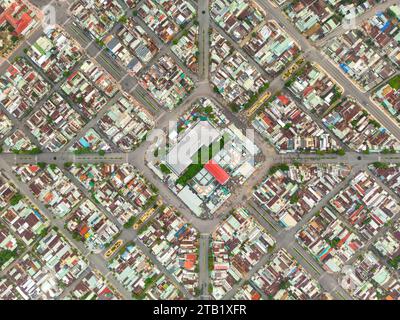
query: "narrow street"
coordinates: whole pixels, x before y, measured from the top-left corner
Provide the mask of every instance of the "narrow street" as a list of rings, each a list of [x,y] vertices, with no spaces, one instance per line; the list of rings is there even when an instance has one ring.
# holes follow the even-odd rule
[[[245,283],[251,283],[251,278],[268,263],[273,255],[280,249],[286,249],[312,277],[319,282],[322,291],[330,294],[333,298],[351,300],[352,296],[340,286],[340,275],[326,272],[307,249],[302,247],[295,235],[336,195],[347,186],[357,173],[367,171],[386,192],[400,203],[399,196],[370,171],[369,165],[376,162],[400,164],[400,154],[362,154],[353,151],[325,128],[318,116],[302,107],[302,111],[334,138],[346,153],[342,156],[334,154],[278,153],[275,148],[257,133],[254,141],[261,151],[263,160],[257,165],[253,174],[243,184],[233,189],[232,194],[210,219],[196,217],[192,212],[148,166],[148,157],[154,142],[150,138],[133,151],[123,152],[99,129],[98,122],[123,94],[129,94],[139,101],[154,118],[156,129],[167,130],[171,122],[190,109],[194,102],[202,98],[208,98],[218,106],[229,120],[239,128],[245,130],[251,125],[244,113],[233,113],[224,99],[212,90],[210,68],[210,29],[215,30],[228,40],[234,51],[239,52],[270,84],[269,91],[273,94],[285,91],[285,84],[280,76],[274,77],[258,64],[255,59],[243,49],[242,43],[237,43],[210,15],[211,0],[188,1],[196,8],[196,22],[192,20],[175,35],[179,39],[193,24],[198,23],[198,73],[193,72],[171,49],[173,42],[164,43],[154,31],[122,1],[125,14],[144,30],[155,42],[159,51],[137,75],[132,75],[85,31],[80,27],[68,9],[73,0],[63,2],[54,0],[49,3],[54,6],[57,14],[57,23],[67,31],[80,45],[85,55],[70,71],[77,71],[85,59],[93,59],[113,77],[119,90],[85,125],[72,140],[67,143],[57,152],[50,152],[45,148],[39,154],[29,154],[5,152],[0,153],[0,168],[24,196],[35,205],[71,244],[85,257],[89,266],[58,299],[66,298],[78,283],[92,270],[97,270],[127,300],[133,299],[132,294],[116,278],[109,269],[109,262],[104,257],[104,252],[91,252],[81,241],[77,241],[65,227],[65,219],[56,218],[50,209],[35,197],[28,185],[22,182],[12,168],[17,165],[42,163],[57,165],[88,200],[92,194],[66,168],[66,163],[93,164],[131,164],[153,185],[159,190],[159,194],[165,204],[175,207],[198,232],[198,296],[193,296],[177,278],[161,263],[153,252],[138,239],[137,231],[132,228],[127,229],[100,204],[95,204],[120,230],[119,238],[126,243],[133,242],[187,299],[214,300],[209,291],[212,286],[209,261],[214,258],[210,246],[216,229],[230,213],[232,209],[244,207],[276,241],[276,247],[260,259],[242,279],[236,283],[223,299],[232,299]],[[292,163],[315,164],[339,164],[351,166],[351,173],[339,183],[291,229],[285,229],[254,201],[253,191],[265,178],[270,168],[275,165]],[[329,41],[347,31],[345,26],[341,26],[322,40],[313,43],[298,31],[281,9],[267,0],[255,0],[266,13],[268,19],[273,19],[298,43],[306,60],[317,64],[345,90],[344,94],[358,100],[370,114],[400,140],[400,127],[384,109],[371,101],[369,92],[364,92],[335,65],[322,51]],[[139,84],[139,79],[164,55],[170,55],[182,71],[193,80],[195,87],[176,109],[169,111],[152,97],[148,90]],[[32,65],[34,70],[44,78],[52,87],[49,93],[32,108],[32,112],[39,111],[54,92],[60,93],[76,112],[82,116],[82,111],[61,89],[62,82],[54,84],[40,68],[29,59],[24,49],[34,44],[43,34],[41,26],[31,34],[22,43],[0,66],[0,74],[4,74],[17,57],[25,57]],[[111,151],[102,155],[98,153],[76,154],[69,149],[93,127],[111,147]],[[21,130],[35,146],[42,147],[27,125],[26,118],[17,119],[0,103],[0,109],[13,123],[12,131]],[[355,25],[360,25],[375,14],[377,10],[383,10],[399,1],[389,0],[367,11],[355,19]],[[366,252],[374,242],[388,231],[389,227],[385,225],[359,252]],[[106,35],[115,35],[121,23],[117,21]],[[49,1],[31,0],[41,9]],[[11,265],[0,272],[0,276],[5,275],[18,261],[14,261]],[[135,8],[142,6],[145,0],[139,0]],[[23,252],[32,251],[33,244]],[[261,291],[261,298],[268,299]],[[355,257],[347,262],[354,262]],[[400,218],[395,216],[394,222]]]

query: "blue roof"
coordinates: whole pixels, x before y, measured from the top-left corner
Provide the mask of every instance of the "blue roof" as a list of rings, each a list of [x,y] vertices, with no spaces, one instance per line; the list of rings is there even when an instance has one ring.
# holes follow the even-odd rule
[[[43,221],[43,219],[39,212],[37,210],[33,210],[34,215],[40,220]]]
[[[390,25],[390,21],[387,21],[384,26],[379,30],[382,32],[384,32],[388,29]]]
[[[347,73],[351,70],[350,69],[346,64],[342,63],[341,65],[340,63],[340,66],[345,73]]]
[[[90,145],[85,138],[81,137],[83,138],[79,139],[79,141],[82,146],[88,148],[86,147],[90,147]]]

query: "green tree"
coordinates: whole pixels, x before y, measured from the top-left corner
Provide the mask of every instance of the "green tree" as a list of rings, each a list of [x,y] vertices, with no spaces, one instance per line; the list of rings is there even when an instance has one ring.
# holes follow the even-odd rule
[[[12,197],[11,197],[10,201],[10,205],[14,206],[15,204],[16,206],[19,202],[19,201],[23,199],[23,195],[19,193],[17,193]]]
[[[343,149],[339,149],[339,151],[338,149],[336,153],[340,156],[344,156],[346,153]]]
[[[374,162],[373,165],[376,169],[386,169],[390,166],[386,163],[380,162]]]
[[[293,204],[294,204],[298,203],[299,199],[299,195],[296,193],[292,195],[290,199],[290,203]]]
[[[171,171],[165,164],[161,163],[160,166],[160,168],[161,172],[167,175],[171,173]]]
[[[38,162],[37,165],[39,168],[44,169],[46,167],[46,163],[42,162]]]
[[[128,221],[122,226],[127,229],[132,228],[136,221],[137,220],[136,217],[132,216],[133,217],[130,217]]]
[[[128,20],[128,18],[124,15],[125,16],[121,16],[118,21],[119,22],[123,24],[126,24]]]
[[[11,259],[15,258],[17,255],[15,251],[16,250],[12,251],[7,249],[5,250],[1,250],[0,253],[0,267],[1,267]]]

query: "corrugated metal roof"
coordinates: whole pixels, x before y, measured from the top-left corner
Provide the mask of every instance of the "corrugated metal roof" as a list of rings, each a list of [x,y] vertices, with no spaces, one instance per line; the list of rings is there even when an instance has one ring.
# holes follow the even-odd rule
[[[212,175],[213,175],[216,180],[222,185],[223,185],[229,180],[229,176],[227,172],[222,169],[214,160],[211,160],[205,164],[204,168]]]

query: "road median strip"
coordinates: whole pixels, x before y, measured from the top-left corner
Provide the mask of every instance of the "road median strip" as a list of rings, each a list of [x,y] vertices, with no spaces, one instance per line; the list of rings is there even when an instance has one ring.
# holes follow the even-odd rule
[[[293,250],[305,260],[313,269],[318,275],[321,275],[321,272],[317,269],[318,268],[314,266],[314,264],[309,261],[297,248],[293,247]]]

